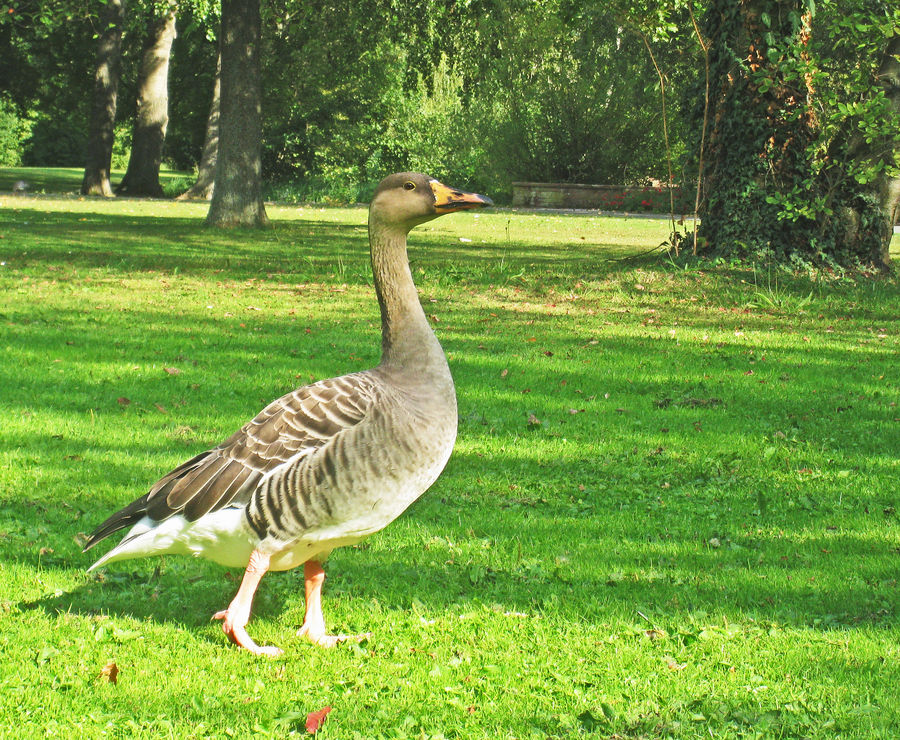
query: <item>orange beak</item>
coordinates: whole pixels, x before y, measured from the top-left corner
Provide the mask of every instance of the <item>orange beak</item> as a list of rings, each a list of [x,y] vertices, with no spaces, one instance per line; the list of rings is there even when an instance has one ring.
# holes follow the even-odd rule
[[[430,184],[435,198],[435,211],[440,215],[457,211],[470,209],[493,205],[491,199],[482,195],[451,188],[435,180],[431,180]]]

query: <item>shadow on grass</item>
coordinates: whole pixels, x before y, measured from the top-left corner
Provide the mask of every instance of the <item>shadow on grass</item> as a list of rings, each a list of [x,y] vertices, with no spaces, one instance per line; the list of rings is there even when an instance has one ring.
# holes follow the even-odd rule
[[[121,214],[44,211],[36,207],[24,207],[0,213],[0,223],[6,232],[0,255],[18,267],[63,263],[74,268],[105,268],[115,271],[177,271],[184,274],[216,272],[234,280],[261,275],[314,276],[319,279],[341,261],[350,261],[341,267],[354,282],[371,282],[365,212],[361,210],[359,224],[345,224],[302,217],[275,221],[270,228],[222,231],[208,228],[199,219]],[[523,249],[503,242],[448,246],[458,240],[444,229],[417,229],[410,235],[410,254],[413,267],[424,264],[432,269],[455,271],[461,277],[482,275],[486,269],[502,265],[501,275],[540,273],[544,267],[596,276],[658,263],[658,258],[648,254],[631,254],[617,245],[548,243]]]
[[[487,604],[499,612],[557,615],[571,622],[640,624],[645,619],[673,634],[699,620],[761,623],[791,627],[847,629],[896,626],[895,569],[876,552],[880,543],[854,534],[774,540],[762,535],[747,535],[736,549],[713,550],[693,538],[630,536],[635,526],[609,514],[599,521],[579,520],[535,507],[508,513],[490,524],[491,547],[520,554],[501,565],[487,565],[469,552],[447,558],[440,541],[466,537],[462,528],[451,522],[466,509],[447,511],[445,503],[430,495],[408,517],[421,535],[421,542],[386,548],[364,545],[336,552],[328,566],[325,606],[345,598],[364,603],[375,602],[386,612],[456,613]],[[192,630],[208,624],[210,615],[228,604],[237,589],[241,573],[180,557],[112,565],[69,593],[57,593],[16,605],[23,610],[40,609],[52,617],[61,612],[93,616],[102,614],[181,625]],[[254,605],[254,616],[277,620],[288,610],[302,618],[302,570],[266,575]],[[18,560],[39,569],[68,567],[25,553]],[[564,558],[553,548],[587,540],[590,544]]]

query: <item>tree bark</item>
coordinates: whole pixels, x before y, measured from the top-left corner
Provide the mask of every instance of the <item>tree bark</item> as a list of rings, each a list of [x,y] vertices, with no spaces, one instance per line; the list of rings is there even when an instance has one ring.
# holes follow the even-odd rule
[[[882,238],[879,259],[884,270],[890,269],[890,245],[893,234],[893,228],[900,218],[900,176],[887,174],[883,172],[876,184],[880,205],[883,211]],[[896,116],[900,116],[900,49],[900,36],[893,36],[889,42],[881,61],[877,76],[890,109]],[[894,164],[896,153],[896,141],[887,143],[883,156],[887,165]]]
[[[773,198],[788,194],[809,174],[804,155],[812,134],[806,80],[785,76],[779,65],[770,59],[770,53],[778,54],[777,45],[804,47],[809,36],[806,24],[797,35],[790,17],[804,13],[801,0],[742,0],[734,5],[727,1],[713,3],[707,11],[705,36],[710,40],[711,88],[707,159],[701,199],[699,236],[705,239],[712,251],[744,257],[771,254],[778,260],[806,250],[816,223],[803,217],[794,220],[777,218],[781,207]]]
[[[114,140],[114,131],[117,102],[117,93],[121,67],[121,45],[124,10],[123,0],[109,0],[100,16],[101,25],[95,62],[94,91],[89,129],[86,161],[81,193],[85,195],[99,195],[109,197],[113,195],[110,181],[111,159]]]
[[[177,200],[211,200],[214,190],[215,176],[218,148],[220,109],[221,72],[221,53],[219,53],[217,63],[212,102],[207,122],[204,146],[198,170],[198,176],[196,182],[184,193],[178,196]]]
[[[168,73],[171,48],[175,35],[175,8],[173,4],[163,16],[154,18],[149,27],[138,79],[138,96],[131,152],[125,176],[115,192],[119,194],[160,197],[164,194],[158,179],[168,119]]]
[[[222,227],[265,225],[267,218],[261,195],[261,108],[259,50],[261,26],[259,0],[223,0],[220,38],[221,62],[221,85],[219,141],[214,190],[207,218],[207,224]]]

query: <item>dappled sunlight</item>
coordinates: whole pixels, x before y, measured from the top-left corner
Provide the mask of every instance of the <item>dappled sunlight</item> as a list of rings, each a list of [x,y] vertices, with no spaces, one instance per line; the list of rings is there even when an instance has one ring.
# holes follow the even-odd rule
[[[375,366],[380,356],[380,317],[371,284],[364,209],[270,208],[271,229],[224,232],[203,227],[204,204],[0,197],[0,345],[6,361],[0,364],[0,561],[5,652],[37,682],[47,660],[96,676],[92,661],[116,658],[127,681],[141,666],[191,653],[199,670],[301,685],[313,676],[363,675],[387,696],[413,663],[441,687],[484,692],[499,665],[536,686],[608,682],[628,692],[637,680],[650,695],[679,694],[686,675],[742,707],[770,685],[797,686],[780,672],[879,671],[882,697],[900,680],[895,668],[875,659],[895,649],[900,608],[895,569],[900,536],[896,487],[900,441],[900,391],[895,373],[900,297],[897,281],[827,281],[796,275],[775,278],[758,269],[679,269],[653,250],[665,222],[505,212],[454,215],[411,233],[409,253],[422,304],[448,356],[458,395],[459,438],[443,476],[389,528],[357,545],[335,551],[326,565],[325,610],[337,631],[374,633],[364,645],[323,654],[292,637],[304,614],[301,572],[267,574],[254,605],[253,635],[286,648],[295,659],[260,666],[228,647],[210,615],[233,598],[241,573],[180,556],[129,561],[85,575],[107,544],[83,554],[84,534],[175,466],[224,439],[272,399],[310,381]],[[191,702],[178,686],[158,686],[168,702]],[[38,633],[54,634],[53,653],[32,640]]]

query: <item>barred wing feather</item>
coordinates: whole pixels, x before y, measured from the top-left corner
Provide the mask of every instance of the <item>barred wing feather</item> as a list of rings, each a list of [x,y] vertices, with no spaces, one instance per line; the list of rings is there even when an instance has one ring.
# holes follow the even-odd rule
[[[180,513],[192,522],[209,513],[234,504],[246,505],[262,480],[277,468],[298,462],[308,454],[365,420],[378,396],[378,382],[368,371],[321,381],[298,389],[272,402],[237,432],[218,446],[200,454],[179,466],[158,481],[147,493],[103,522],[89,537],[87,549],[114,532],[134,524],[146,515],[158,522]]]

